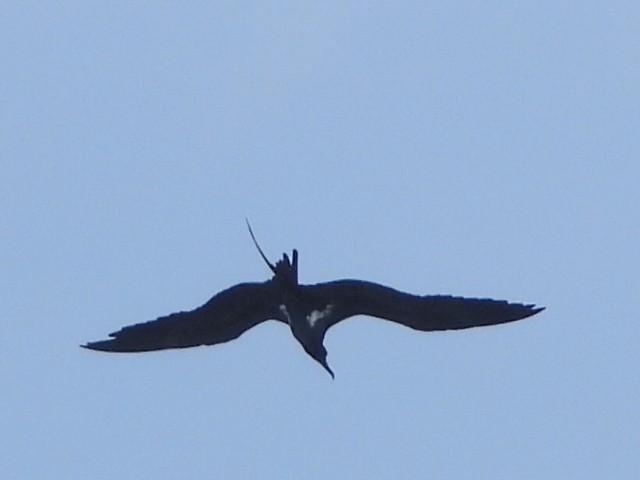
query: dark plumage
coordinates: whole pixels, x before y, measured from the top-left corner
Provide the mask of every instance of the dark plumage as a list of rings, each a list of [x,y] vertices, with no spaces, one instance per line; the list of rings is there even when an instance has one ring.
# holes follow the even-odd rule
[[[256,242],[259,252],[274,273],[270,280],[260,283],[243,283],[220,292],[203,305],[191,311],[175,313],[155,320],[126,327],[109,335],[111,339],[89,343],[82,346],[89,349],[111,352],[138,352],[216,344],[232,340],[259,323],[272,319],[289,324],[293,334],[308,354],[323,366],[333,377],[333,373],[326,361],[327,352],[323,344],[325,333],[331,326],[353,315],[367,315],[388,320],[422,331],[453,330],[511,322],[529,317],[544,309],[535,306],[488,299],[476,299],[448,296],[416,296],[374,283],[357,280],[341,280],[311,285],[298,284],[298,253],[293,249],[292,262],[286,254],[274,267],[266,258]]]

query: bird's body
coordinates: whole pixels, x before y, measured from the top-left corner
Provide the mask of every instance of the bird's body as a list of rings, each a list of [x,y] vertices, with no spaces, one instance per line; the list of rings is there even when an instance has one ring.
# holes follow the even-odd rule
[[[203,305],[191,311],[175,313],[155,320],[126,327],[109,335],[111,339],[85,344],[84,348],[112,352],[139,352],[217,344],[232,340],[254,326],[270,319],[287,323],[295,337],[307,353],[324,367],[333,377],[333,373],[326,361],[327,351],[322,343],[327,329],[342,320],[355,315],[366,315],[388,320],[422,331],[452,330],[499,324],[519,320],[535,314],[543,309],[528,305],[488,299],[476,299],[448,296],[416,296],[374,283],[357,280],[341,280],[310,285],[298,284],[298,254],[294,249],[291,263],[286,253],[275,266],[271,265],[258,246],[261,254],[274,273],[270,280],[260,283],[243,283],[220,292]]]

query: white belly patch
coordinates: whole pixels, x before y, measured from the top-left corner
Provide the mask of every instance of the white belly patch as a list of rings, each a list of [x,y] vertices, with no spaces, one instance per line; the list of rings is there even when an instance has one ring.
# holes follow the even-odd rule
[[[315,310],[310,313],[306,318],[309,325],[313,328],[318,321],[323,318],[327,315],[330,314],[333,308],[333,305],[329,304],[325,309],[321,311]]]
[[[288,323],[291,323],[291,319],[289,315],[288,311],[285,305],[280,305],[279,308],[287,320]]]

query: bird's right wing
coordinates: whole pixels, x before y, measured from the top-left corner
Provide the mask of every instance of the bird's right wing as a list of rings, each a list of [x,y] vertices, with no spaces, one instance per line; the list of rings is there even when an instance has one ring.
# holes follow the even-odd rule
[[[401,292],[379,284],[356,280],[341,280],[332,282],[306,286],[307,293],[326,314],[317,320],[324,332],[334,324],[346,318],[356,315],[366,315],[392,321],[422,331],[450,330],[492,325],[519,320],[535,314],[544,309],[530,304],[511,303],[500,300],[470,298],[436,295],[419,296]]]
[[[240,284],[218,293],[205,304],[191,311],[174,313],[148,322],[125,327],[118,331],[110,334],[111,339],[89,343],[82,346],[89,349],[112,352],[138,352],[216,344],[235,339],[247,330],[260,323],[269,319],[285,321],[275,299],[271,282]]]

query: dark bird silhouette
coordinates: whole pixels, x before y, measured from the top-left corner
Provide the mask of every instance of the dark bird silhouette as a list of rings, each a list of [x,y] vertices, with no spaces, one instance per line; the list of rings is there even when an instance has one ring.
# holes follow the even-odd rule
[[[238,338],[241,334],[260,323],[272,319],[288,324],[294,336],[310,356],[324,367],[333,378],[334,374],[327,362],[327,351],[322,342],[329,328],[342,320],[355,315],[366,315],[392,321],[420,331],[454,330],[505,323],[527,318],[545,309],[531,304],[512,303],[490,299],[477,299],[438,295],[416,296],[371,282],[348,279],[310,285],[298,283],[298,252],[294,248],[291,259],[286,253],[275,265],[270,263],[258,244],[247,221],[251,236],[260,254],[273,273],[271,280],[260,283],[242,283],[220,292],[203,305],[191,311],[174,313],[148,322],[125,327],[111,334],[108,340],[87,343],[84,347],[93,350],[112,352],[140,352],[218,344]]]

